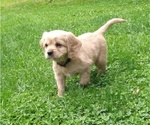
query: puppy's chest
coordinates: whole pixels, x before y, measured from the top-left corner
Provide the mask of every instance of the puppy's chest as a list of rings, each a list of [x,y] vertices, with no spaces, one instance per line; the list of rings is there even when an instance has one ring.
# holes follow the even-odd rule
[[[66,76],[74,76],[80,74],[84,71],[84,67],[82,67],[74,65],[74,66],[60,67],[61,68],[61,72]]]
[[[74,68],[69,69],[71,68],[65,68],[63,71],[63,72],[65,75],[66,76],[74,76],[79,74],[83,71],[82,70],[74,67]]]
[[[66,67],[63,67],[56,64],[58,63],[54,63],[54,67],[53,67],[55,72],[64,74],[66,76],[73,76],[83,73],[87,67],[82,61],[75,61],[73,62],[74,61],[70,62]]]

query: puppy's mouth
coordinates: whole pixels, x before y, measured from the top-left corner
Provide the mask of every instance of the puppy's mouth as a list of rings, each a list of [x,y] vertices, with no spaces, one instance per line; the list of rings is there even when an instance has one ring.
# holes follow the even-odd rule
[[[56,55],[53,51],[49,51],[45,53],[45,55],[46,59],[55,60],[53,61],[60,62],[66,60],[67,56],[66,54],[63,55],[59,54],[61,55]]]
[[[59,59],[59,58],[52,55],[51,56],[47,55],[46,54],[46,59],[54,60],[54,61],[58,59]]]

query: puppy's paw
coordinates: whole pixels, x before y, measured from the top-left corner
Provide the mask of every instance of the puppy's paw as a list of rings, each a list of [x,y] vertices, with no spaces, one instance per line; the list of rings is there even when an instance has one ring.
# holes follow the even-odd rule
[[[63,97],[63,94],[64,90],[62,91],[58,91],[57,96],[59,97]]]
[[[87,88],[88,85],[80,85],[83,89]]]
[[[103,70],[99,70],[96,76],[97,77],[102,76],[100,75],[105,74],[106,70],[101,71]]]
[[[56,95],[59,97],[63,97],[63,95],[59,93]]]

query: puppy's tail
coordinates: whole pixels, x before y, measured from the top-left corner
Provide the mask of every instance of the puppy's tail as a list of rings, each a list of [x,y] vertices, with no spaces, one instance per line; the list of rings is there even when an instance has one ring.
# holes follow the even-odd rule
[[[116,23],[126,22],[126,20],[119,18],[114,18],[110,20],[96,31],[98,33],[100,33],[104,35],[105,31],[112,25]]]

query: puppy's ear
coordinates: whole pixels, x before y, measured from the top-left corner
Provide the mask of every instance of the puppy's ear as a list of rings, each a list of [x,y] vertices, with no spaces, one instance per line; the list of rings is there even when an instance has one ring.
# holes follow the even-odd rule
[[[40,46],[44,49],[44,44],[43,46],[45,38],[48,37],[48,32],[44,32],[40,41],[39,42]]]
[[[71,59],[75,58],[82,45],[80,41],[76,38],[76,36],[71,33],[69,34],[68,34],[66,39],[67,43],[68,51],[68,58],[72,58]]]

